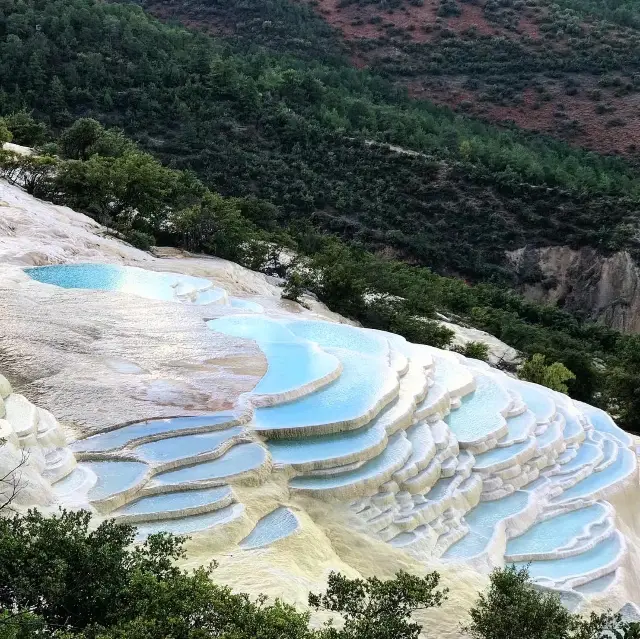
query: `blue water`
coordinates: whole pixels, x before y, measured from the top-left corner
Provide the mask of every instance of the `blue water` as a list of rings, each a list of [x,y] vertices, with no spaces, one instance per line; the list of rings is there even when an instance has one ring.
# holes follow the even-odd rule
[[[211,288],[204,291],[198,293],[193,301],[197,305],[205,305],[215,303],[220,303],[226,301],[226,293],[224,289],[218,288]]]
[[[577,537],[586,535],[588,527],[604,518],[608,512],[602,504],[597,503],[590,506],[556,516],[536,524],[522,535],[510,540],[507,544],[506,556],[517,555],[548,553],[568,545]]]
[[[535,414],[538,423],[550,421],[556,412],[556,408],[552,394],[541,387],[525,382],[505,377],[505,381],[508,387],[515,391],[519,394],[529,410]]]
[[[573,589],[581,594],[586,595],[596,594],[607,590],[614,582],[616,578],[616,572],[614,571],[610,573],[580,586],[574,587]]]
[[[267,343],[260,346],[267,359],[268,364],[267,371],[253,391],[256,394],[277,394],[287,392],[322,379],[334,372],[340,365],[339,359],[333,355],[322,350],[316,346],[309,343]]]
[[[123,446],[135,440],[154,435],[189,429],[203,428],[228,422],[233,418],[233,414],[229,412],[221,412],[216,414],[201,416],[180,417],[140,422],[102,433],[75,442],[70,446],[74,452],[96,452],[112,450]]]
[[[562,465],[560,470],[562,474],[570,473],[588,464],[592,464],[597,460],[601,453],[601,449],[593,443],[584,442],[579,448],[575,457],[567,463]]]
[[[208,513],[190,516],[182,518],[176,519],[153,522],[136,524],[137,532],[137,539],[143,539],[151,534],[159,532],[167,532],[179,535],[193,533],[231,522],[241,516],[244,511],[244,507],[240,504],[233,504],[224,508]]]
[[[255,340],[260,345],[276,342],[292,343],[301,341],[290,330],[279,321],[258,315],[231,315],[208,321],[207,326],[213,330],[229,335],[242,338]]]
[[[236,298],[229,298],[229,304],[234,308],[240,309],[257,313],[263,313],[264,309],[261,305],[255,302],[248,300]]]
[[[475,455],[475,459],[474,470],[485,470],[496,464],[510,460],[516,461],[516,457],[525,450],[531,447],[531,443],[528,439],[527,441],[513,445],[509,447],[495,448],[487,452]]]
[[[355,430],[323,436],[319,436],[291,439],[270,440],[267,445],[275,464],[299,464],[340,458],[365,451],[374,447],[385,439],[386,433],[382,427],[368,426]]]
[[[579,407],[582,411],[589,419],[596,431],[610,435],[619,442],[622,446],[629,447],[632,443],[632,438],[624,431],[618,427],[610,416],[605,411],[583,403],[578,403]]]
[[[240,545],[246,549],[256,548],[268,545],[280,539],[282,539],[294,533],[299,527],[298,520],[292,511],[284,507],[279,507],[258,521],[249,535],[240,542]]]
[[[220,501],[231,494],[231,489],[228,485],[206,489],[182,491],[144,497],[117,510],[117,514],[132,514],[143,515],[161,512],[170,512],[212,504]]]
[[[335,348],[346,349],[377,357],[384,357],[388,355],[389,349],[388,341],[380,334],[344,324],[316,321],[306,321],[302,320],[287,322],[286,325],[297,337],[314,342],[325,348]]]
[[[461,406],[457,409],[452,411],[445,419],[452,431],[461,443],[476,441],[489,436],[494,433],[504,425],[504,419],[499,412],[509,405],[510,397],[507,392],[485,375],[476,375],[476,390],[462,399]]]
[[[496,501],[482,502],[463,517],[470,528],[470,533],[453,545],[444,553],[443,558],[463,558],[475,556],[484,550],[491,539],[497,523],[522,511],[527,506],[530,496],[527,492],[517,491],[508,496]]]
[[[320,490],[337,488],[360,482],[400,466],[409,455],[409,445],[407,440],[398,434],[390,438],[388,445],[381,454],[355,470],[326,476],[298,476],[289,481],[292,488]]]
[[[361,417],[376,406],[388,385],[392,372],[384,359],[371,357],[352,351],[335,349],[331,352],[339,358],[343,366],[343,372],[339,378],[316,392],[289,403],[270,407],[256,409],[252,423],[256,430],[277,432],[286,429],[300,429],[356,419]]]
[[[544,578],[556,581],[560,581],[585,574],[608,565],[615,560],[622,550],[622,546],[619,536],[615,534],[601,542],[592,549],[578,555],[560,559],[536,561],[529,563],[529,572],[531,579]],[[522,568],[527,566],[527,562],[516,562],[516,567]]]
[[[505,442],[509,441],[522,439],[531,433],[535,426],[535,416],[531,411],[527,410],[519,415],[507,419],[508,432],[501,441]]]
[[[187,435],[156,441],[138,446],[135,451],[143,460],[149,462],[164,463],[213,451],[226,441],[244,431],[243,427],[237,426],[225,430],[193,435]]]
[[[193,290],[203,290],[211,287],[210,280],[183,275],[155,272],[133,267],[105,264],[66,264],[52,266],[29,268],[24,270],[32,279],[65,288],[117,291],[151,299],[172,301],[176,299],[176,288],[180,286],[184,290],[185,286]]]
[[[65,496],[77,491],[82,487],[87,485],[89,474],[87,471],[80,466],[77,466],[73,471],[63,478],[53,484],[52,488],[55,494],[59,496]]]
[[[165,485],[172,485],[196,481],[220,479],[254,469],[260,466],[266,460],[266,450],[257,443],[246,443],[234,446],[220,458],[176,470],[167,471],[154,476],[154,482]]]
[[[595,472],[562,493],[555,501],[561,503],[572,499],[589,497],[597,491],[603,488],[611,485],[626,477],[635,470],[636,459],[634,454],[630,449],[619,449],[617,459],[607,468],[599,472]]]
[[[88,496],[90,500],[94,501],[103,499],[112,495],[123,491],[136,485],[144,476],[149,468],[145,464],[137,462],[117,461],[94,461],[92,462],[82,462],[80,465],[88,468],[94,472],[98,478],[97,482],[89,492]]]

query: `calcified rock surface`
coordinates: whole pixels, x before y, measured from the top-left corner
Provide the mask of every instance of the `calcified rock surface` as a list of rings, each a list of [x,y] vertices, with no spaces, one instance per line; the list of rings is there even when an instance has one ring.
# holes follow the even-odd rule
[[[618,607],[639,597],[638,478],[633,442],[605,413],[454,354],[408,343],[399,336],[321,320],[338,319],[316,304],[312,312],[279,301],[279,290],[265,278],[223,261],[177,257],[156,259],[102,235],[104,230],[81,215],[32,200],[16,189],[2,186],[0,220],[11,233],[0,242],[0,325],[3,330],[0,366],[14,386],[0,379],[8,443],[0,462],[6,470],[19,459],[21,448],[34,456],[22,505],[82,507],[138,525],[140,537],[159,529],[191,534],[188,564],[219,559],[218,578],[249,592],[264,592],[303,604],[310,589],[321,589],[329,570],[388,577],[401,568],[420,573],[437,569],[453,593],[442,610],[425,613],[430,629],[442,637],[459,636],[459,625],[493,566],[531,561],[531,575],[542,586],[558,589],[571,607]],[[26,271],[25,267],[62,262],[77,266]],[[66,425],[66,443],[54,417],[28,400],[50,409]]]

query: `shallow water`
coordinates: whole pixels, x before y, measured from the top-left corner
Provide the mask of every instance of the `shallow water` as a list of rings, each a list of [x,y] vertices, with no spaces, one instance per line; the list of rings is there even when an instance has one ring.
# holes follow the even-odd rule
[[[209,289],[208,296],[215,297],[214,291],[218,291],[216,299],[225,293],[220,289],[211,289],[212,284],[209,280],[184,275],[151,271],[134,267],[106,264],[65,264],[59,265],[29,268],[24,270],[31,278],[43,283],[51,284],[65,288],[117,291],[151,299],[170,301],[176,301],[178,293],[202,291]]]
[[[194,481],[222,479],[229,476],[252,470],[260,466],[265,461],[267,453],[263,447],[255,443],[245,443],[234,446],[220,458],[176,470],[167,471],[154,476],[154,482],[165,485],[177,485]]]
[[[460,442],[471,442],[487,437],[498,430],[504,425],[505,421],[500,412],[509,405],[510,397],[506,391],[485,375],[476,375],[476,390],[462,399],[461,406],[449,414],[445,420]]]
[[[290,486],[294,488],[320,490],[337,488],[363,481],[386,472],[401,465],[407,458],[409,454],[409,445],[407,439],[397,435],[390,438],[388,445],[382,453],[355,470],[332,475],[318,476],[298,476],[290,480]]]
[[[144,497],[117,510],[115,514],[133,514],[142,515],[163,512],[177,511],[216,503],[231,494],[231,488],[227,486],[221,486],[207,489],[181,491]]]
[[[204,428],[226,423],[233,419],[233,414],[229,412],[223,412],[210,415],[179,417],[140,422],[102,433],[75,442],[70,446],[74,452],[97,452],[117,449],[131,442],[145,437],[189,429]]]
[[[551,552],[569,544],[577,537],[586,535],[588,527],[604,519],[608,512],[603,505],[597,503],[585,508],[561,514],[536,524],[522,535],[510,540],[507,545],[506,555],[517,555],[546,553]]]
[[[196,515],[175,519],[153,522],[137,524],[137,539],[145,539],[148,535],[159,532],[167,532],[178,535],[194,533],[228,523],[242,516],[244,512],[244,506],[240,504],[233,504],[224,508],[208,513]]]
[[[292,511],[285,507],[279,507],[259,520],[249,535],[240,542],[240,545],[246,549],[256,548],[268,545],[278,540],[289,536],[295,532],[299,527],[298,520]]]
[[[89,499],[93,501],[103,499],[132,487],[136,485],[145,475],[148,469],[147,465],[139,462],[117,461],[92,461],[79,464],[94,472],[98,478],[96,483],[89,492]]]
[[[252,424],[257,431],[276,431],[286,429],[303,429],[309,426],[316,426],[357,419],[374,409],[380,400],[391,379],[396,380],[395,376],[384,359],[370,357],[351,351],[337,349],[331,352],[339,358],[343,366],[342,374],[338,379],[312,394],[288,403],[270,407],[256,409]]]
[[[238,426],[229,429],[207,433],[174,437],[140,445],[133,450],[146,462],[165,463],[213,451],[226,441],[243,432],[243,427]]]
[[[545,578],[555,581],[560,581],[585,574],[608,565],[618,557],[622,549],[622,545],[619,536],[615,534],[601,542],[592,549],[575,556],[552,560],[534,561],[529,564],[529,573],[532,579]],[[515,562],[516,567],[521,568],[527,566],[527,562]]]

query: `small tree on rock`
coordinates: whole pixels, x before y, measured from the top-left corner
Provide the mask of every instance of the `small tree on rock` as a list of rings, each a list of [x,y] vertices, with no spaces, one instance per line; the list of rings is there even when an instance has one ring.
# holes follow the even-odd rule
[[[411,616],[414,611],[440,606],[447,596],[447,589],[438,589],[440,577],[436,571],[420,578],[400,571],[393,580],[382,581],[375,577],[364,579],[350,579],[339,573],[331,572],[328,581],[328,587],[326,593],[309,595],[309,605],[316,610],[323,610],[340,613],[344,625],[338,629],[329,621],[320,633],[320,639],[417,639],[422,629],[420,625],[411,620]]]
[[[470,611],[471,623],[462,630],[473,639],[602,639],[613,636],[614,631],[624,632],[624,627],[619,616],[606,612],[599,615],[593,613],[587,619],[572,613],[562,605],[560,598],[556,593],[540,591],[530,582],[528,568],[517,569],[514,565],[494,570],[490,577],[490,585],[486,592],[480,594],[475,604]],[[618,639],[628,639],[623,633]]]
[[[567,381],[575,379],[575,374],[560,362],[555,362],[547,365],[545,356],[537,352],[521,366],[518,371],[518,375],[521,379],[543,385],[551,389],[564,393],[568,391]]]

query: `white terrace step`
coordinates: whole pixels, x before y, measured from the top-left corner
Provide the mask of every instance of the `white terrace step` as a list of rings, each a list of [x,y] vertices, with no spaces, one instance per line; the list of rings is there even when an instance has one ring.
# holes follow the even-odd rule
[[[444,385],[434,382],[428,390],[427,394],[424,400],[417,405],[413,418],[417,421],[425,419],[431,421],[439,420],[449,412],[451,402],[449,393]]]
[[[436,448],[429,424],[425,422],[420,422],[407,429],[406,436],[411,446],[411,454],[404,466],[393,474],[393,480],[399,484],[417,475],[428,466],[436,454]]]
[[[390,479],[394,473],[403,466],[411,454],[411,443],[401,431],[390,438],[388,445],[382,453],[354,471],[319,477],[315,476],[300,476],[292,478],[289,483],[290,490],[324,499],[351,499],[377,492],[378,487]]]
[[[149,522],[170,519],[177,519],[210,512],[227,507],[235,501],[231,488],[226,485],[212,488],[170,492],[144,497],[131,502],[110,514],[123,523]]]
[[[536,421],[535,416],[530,410],[525,410],[514,417],[507,417],[507,423],[508,431],[506,435],[497,442],[497,447],[506,447],[526,441],[532,434],[536,426]]]
[[[186,535],[193,534],[214,528],[221,527],[234,522],[244,516],[245,509],[244,505],[238,503],[234,503],[223,508],[202,514],[192,515],[176,519],[156,521],[157,522],[144,522],[137,525],[137,539],[143,539],[154,533],[161,532],[167,532],[179,535]]]
[[[515,562],[517,568],[527,566],[533,581],[556,588],[570,588],[588,583],[609,574],[621,564],[627,551],[624,539],[620,533],[616,531],[592,548],[577,555],[562,558],[528,562]]]
[[[560,511],[552,512],[530,528],[523,534],[508,541],[504,560],[508,562],[525,561],[537,561],[549,559],[558,559],[580,554],[588,550],[613,534],[614,526],[612,509],[604,502],[596,502],[588,506],[564,512]]]
[[[76,466],[76,461],[75,457],[69,448],[55,448],[46,453],[45,458],[46,465],[42,475],[51,483],[57,482],[70,474]]]
[[[591,472],[583,479],[566,490],[560,495],[554,499],[554,503],[562,503],[572,500],[584,501],[590,499],[605,499],[611,494],[638,480],[635,453],[627,448],[618,448],[615,461],[599,472]]]
[[[348,431],[325,435],[270,440],[267,445],[273,457],[274,463],[280,465],[290,465],[299,472],[310,473],[319,469],[328,469],[358,462],[365,462],[379,455],[387,444],[387,436],[411,426],[416,403],[426,391],[427,383],[423,369],[419,366],[412,364],[409,371],[401,380],[397,398],[388,404],[371,422],[357,430]]]

